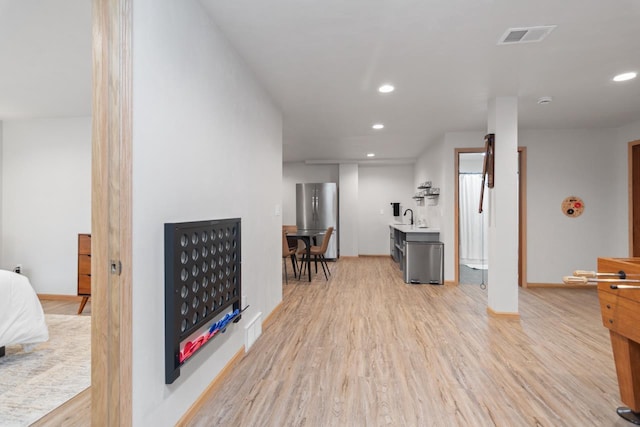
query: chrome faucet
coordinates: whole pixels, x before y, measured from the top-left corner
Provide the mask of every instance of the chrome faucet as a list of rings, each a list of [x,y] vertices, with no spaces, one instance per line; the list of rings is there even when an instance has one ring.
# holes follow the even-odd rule
[[[413,214],[414,216],[412,209],[406,209],[403,216],[406,216],[407,212],[411,212],[410,221],[410,225],[414,225],[414,219]]]

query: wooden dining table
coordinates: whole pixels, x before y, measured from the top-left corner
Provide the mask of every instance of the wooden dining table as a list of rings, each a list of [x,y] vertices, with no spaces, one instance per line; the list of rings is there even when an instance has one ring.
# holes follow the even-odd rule
[[[308,279],[311,283],[311,274],[310,251],[312,244],[312,238],[315,244],[317,236],[321,234],[321,231],[305,230],[298,230],[294,232],[288,232],[286,237],[294,237],[304,242],[306,250],[307,260]],[[299,276],[301,277],[301,272]]]

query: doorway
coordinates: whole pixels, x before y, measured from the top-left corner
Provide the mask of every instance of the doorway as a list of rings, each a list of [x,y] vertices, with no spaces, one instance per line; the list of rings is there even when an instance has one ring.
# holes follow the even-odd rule
[[[487,198],[483,198],[483,212],[479,213],[480,195],[479,189],[482,187],[483,175],[484,152],[465,152],[458,155],[459,168],[458,172],[459,234],[458,244],[459,250],[459,284],[486,285],[488,273],[488,227]]]
[[[461,148],[455,149],[454,167],[455,171],[454,242],[454,258],[455,284],[461,284],[486,285],[490,266],[488,262],[488,215],[487,196],[483,201],[483,213],[479,214],[479,195],[482,182],[483,158],[484,147],[476,148]],[[527,287],[526,276],[526,147],[518,147],[518,282],[518,286]]]

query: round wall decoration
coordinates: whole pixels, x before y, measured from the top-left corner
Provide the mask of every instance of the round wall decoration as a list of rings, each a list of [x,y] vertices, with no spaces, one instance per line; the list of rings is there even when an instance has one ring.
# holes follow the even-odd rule
[[[569,217],[574,217],[574,218],[579,216],[583,213],[584,209],[584,203],[582,199],[578,197],[574,196],[569,196],[563,200],[562,205],[561,203],[561,208],[564,214]]]

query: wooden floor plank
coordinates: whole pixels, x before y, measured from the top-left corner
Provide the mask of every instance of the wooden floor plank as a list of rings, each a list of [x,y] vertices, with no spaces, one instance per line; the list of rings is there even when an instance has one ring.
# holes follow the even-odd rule
[[[400,271],[388,258],[344,258],[331,266],[333,274],[328,282],[322,274],[314,276],[313,283],[291,280],[284,288],[284,301],[274,318],[247,355],[225,379],[218,390],[194,417],[190,425],[303,426],[389,425],[394,426],[587,426],[627,426],[614,411],[620,404],[616,377],[608,332],[601,324],[597,294],[591,289],[520,289],[520,319],[491,318],[486,314],[487,294],[477,286],[448,286],[408,285],[402,282]]]

